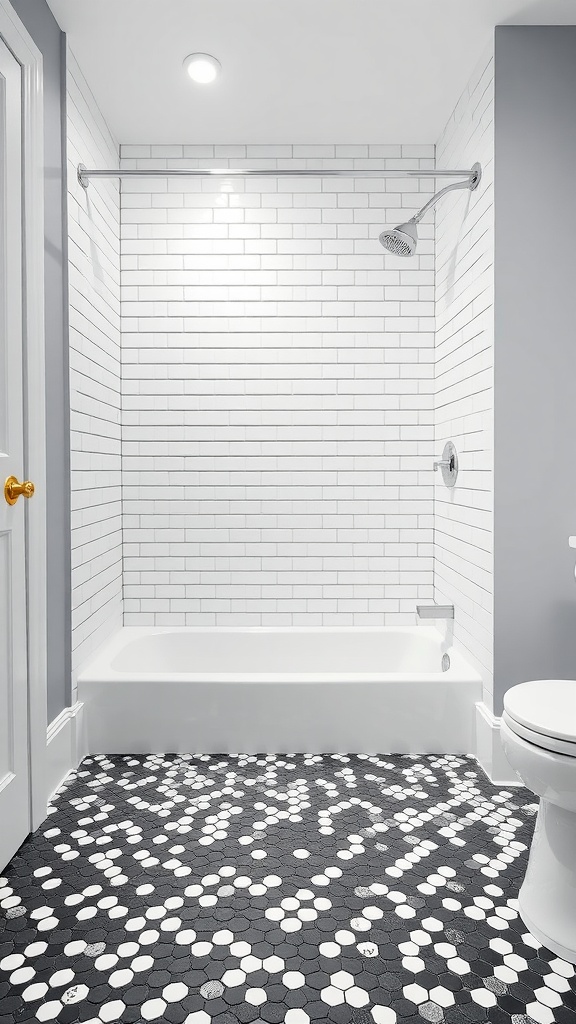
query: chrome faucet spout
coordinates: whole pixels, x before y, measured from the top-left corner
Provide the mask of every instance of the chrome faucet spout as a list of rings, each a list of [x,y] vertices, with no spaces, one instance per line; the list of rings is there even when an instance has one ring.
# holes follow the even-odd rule
[[[415,607],[419,618],[450,619],[454,618],[454,605],[419,605]]]

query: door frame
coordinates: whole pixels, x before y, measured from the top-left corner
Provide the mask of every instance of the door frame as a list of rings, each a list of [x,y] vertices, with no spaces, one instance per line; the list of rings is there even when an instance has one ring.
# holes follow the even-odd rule
[[[48,794],[46,790],[45,770],[47,751],[46,537],[45,345],[44,340],[44,223],[43,62],[42,55],[8,0],[0,0],[0,35],[22,68],[23,108],[23,174],[22,181],[23,211],[23,327],[24,475],[35,483],[35,496],[26,509],[26,559],[28,698],[29,711],[30,815],[31,830],[37,829],[46,816]]]

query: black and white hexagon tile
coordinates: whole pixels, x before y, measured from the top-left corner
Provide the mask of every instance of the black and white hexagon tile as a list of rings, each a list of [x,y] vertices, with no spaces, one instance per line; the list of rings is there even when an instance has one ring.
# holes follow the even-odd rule
[[[494,1022],[498,1024],[576,1024],[576,981],[574,968],[543,947],[529,934],[518,915],[516,898],[525,865],[536,809],[527,791],[491,788],[474,760],[450,756],[155,756],[88,757],[60,792],[43,827],[25,843],[0,880],[0,1024],[28,1021],[167,1022],[194,1024],[349,1024]]]

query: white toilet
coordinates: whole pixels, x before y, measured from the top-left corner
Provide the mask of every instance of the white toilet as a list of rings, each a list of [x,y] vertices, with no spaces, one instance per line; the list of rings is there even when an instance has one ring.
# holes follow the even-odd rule
[[[501,730],[503,746],[508,760],[528,789],[541,799],[525,878],[519,894],[519,910],[524,921],[535,937],[547,947],[569,962],[576,963],[576,680],[535,680],[514,686],[505,693]]]

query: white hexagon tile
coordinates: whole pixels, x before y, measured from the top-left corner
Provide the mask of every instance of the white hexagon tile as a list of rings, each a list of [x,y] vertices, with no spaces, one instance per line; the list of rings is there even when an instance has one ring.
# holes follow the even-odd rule
[[[59,793],[44,826],[26,842],[0,878],[0,1024],[30,1021],[99,1024],[159,1021],[177,1024],[442,1024],[576,1024],[576,980],[574,968],[538,944],[519,918],[516,899],[526,862],[536,807],[527,791],[494,789],[472,759],[448,756],[102,756],[88,757]]]

